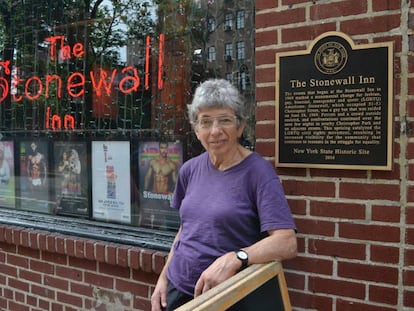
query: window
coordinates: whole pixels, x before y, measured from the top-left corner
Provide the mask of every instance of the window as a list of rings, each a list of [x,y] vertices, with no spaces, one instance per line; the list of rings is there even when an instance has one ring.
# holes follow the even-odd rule
[[[216,25],[215,18],[213,17],[209,17],[208,20],[208,31],[210,32],[214,32],[216,27]]]
[[[232,83],[233,83],[233,77],[232,73],[226,73],[226,80]]]
[[[226,43],[225,46],[225,60],[228,62],[232,61],[233,53],[233,48],[232,43]]]
[[[208,50],[208,61],[215,61],[216,59],[216,51],[215,47],[211,46],[213,47],[209,47]]]
[[[243,29],[245,26],[245,11],[243,10],[238,10],[236,16],[236,28],[239,29]]]
[[[203,52],[202,54],[202,49],[196,49],[195,51],[194,49],[193,56],[193,64],[200,64],[198,63],[202,62]]]
[[[254,42],[254,32],[250,32],[234,46],[229,32],[224,40],[216,31],[223,24],[226,31],[234,31],[235,9],[227,6],[224,10],[222,1],[208,1],[192,0],[187,6],[181,1],[162,2],[128,1],[104,0],[94,10],[84,7],[84,0],[33,0],[29,1],[13,1],[13,9],[0,11],[0,90],[0,166],[2,170],[0,184],[0,211],[29,213],[34,215],[47,214],[54,219],[70,216],[94,223],[105,222],[174,232],[178,226],[178,212],[168,208],[174,183],[173,176],[185,160],[202,152],[195,136],[182,134],[192,131],[187,121],[185,109],[197,84],[211,77],[221,77],[237,83],[242,79],[230,69],[236,66],[234,58],[251,60],[248,64],[254,68],[254,55],[245,51],[244,42]],[[171,165],[162,182],[154,183],[153,172],[159,169],[155,161],[161,152],[166,152]],[[246,100],[254,107],[254,93]],[[254,1],[246,1],[250,7],[254,12]]]
[[[239,84],[239,88],[241,91],[245,91],[247,90],[247,86],[248,80],[247,74],[246,72],[242,72],[240,73]]]
[[[196,9],[201,9],[202,7],[201,0],[194,0],[194,4]]]
[[[238,86],[240,91],[245,92],[249,90],[250,88],[249,70],[247,66],[244,64],[240,66],[240,67],[238,75]]]
[[[237,59],[240,60],[244,60],[245,58],[245,43],[244,41],[240,41],[236,43],[237,49]]]
[[[230,31],[232,30],[233,22],[233,17],[232,13],[226,13],[225,15],[224,26],[224,30],[226,31]]]

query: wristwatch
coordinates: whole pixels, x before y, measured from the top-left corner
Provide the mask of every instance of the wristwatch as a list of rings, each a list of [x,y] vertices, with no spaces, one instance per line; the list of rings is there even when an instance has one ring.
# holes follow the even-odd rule
[[[248,256],[247,252],[241,249],[235,252],[237,257],[242,263],[240,270],[241,270],[247,267],[248,265]]]

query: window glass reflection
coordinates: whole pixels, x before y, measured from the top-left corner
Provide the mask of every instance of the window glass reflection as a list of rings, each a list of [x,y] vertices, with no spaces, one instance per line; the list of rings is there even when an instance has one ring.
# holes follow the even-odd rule
[[[93,159],[91,153],[92,141],[128,141],[131,154],[131,179],[136,182],[131,187],[131,206],[125,208],[132,211],[131,224],[146,226],[139,215],[145,215],[152,223],[167,228],[171,223],[176,224],[175,216],[167,215],[166,221],[156,221],[158,213],[142,212],[139,180],[138,143],[143,140],[151,141],[152,146],[157,146],[158,141],[165,140],[170,143],[176,164],[202,151],[189,126],[185,111],[195,88],[200,82],[212,77],[222,77],[237,85],[249,103],[251,119],[244,134],[245,144],[254,149],[254,1],[214,0],[90,0],[33,0],[29,1],[3,1],[0,5],[0,126],[5,153],[1,157],[1,185],[8,188],[0,193],[0,207],[31,209],[30,192],[41,184],[46,174],[45,187],[36,192],[43,201],[54,202],[44,205],[37,203],[35,211],[93,218],[88,205],[93,201],[88,195],[87,181],[94,175],[85,169]],[[73,153],[75,149],[82,163],[81,174],[70,176],[66,168],[58,164]],[[43,166],[32,165],[29,173],[27,160],[32,141],[39,145],[46,160]],[[178,151],[173,143],[178,136],[181,147]],[[153,151],[145,150],[143,154],[150,158]],[[11,174],[7,174],[6,164],[12,169]],[[98,220],[113,221],[99,216]],[[148,160],[145,156],[141,162]],[[97,147],[96,153],[102,149]]]

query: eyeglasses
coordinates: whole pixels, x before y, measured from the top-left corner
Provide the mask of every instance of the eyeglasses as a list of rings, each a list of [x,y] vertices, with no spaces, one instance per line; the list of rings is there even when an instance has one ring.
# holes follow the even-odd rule
[[[211,129],[214,123],[214,121],[217,121],[217,126],[223,128],[230,128],[234,126],[237,122],[238,121],[238,117],[233,115],[221,115],[223,116],[213,117],[204,117],[197,121],[197,125],[202,129]]]

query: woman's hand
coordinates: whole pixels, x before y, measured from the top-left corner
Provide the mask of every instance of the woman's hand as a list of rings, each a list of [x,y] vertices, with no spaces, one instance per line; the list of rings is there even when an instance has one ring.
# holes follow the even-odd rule
[[[212,288],[234,275],[241,266],[241,262],[237,258],[235,252],[230,252],[220,257],[213,262],[201,275],[197,282],[195,287],[194,296],[196,297],[207,291]]]
[[[269,230],[269,235],[265,238],[248,247],[242,248],[249,254],[248,265],[265,263],[273,261],[281,261],[295,257],[297,252],[297,241],[295,231],[291,229]],[[241,267],[241,261],[237,257],[235,252],[229,252],[215,260],[201,275],[195,286],[194,297],[198,296],[234,275]]]
[[[153,293],[151,297],[151,307],[152,305],[151,311],[160,311],[167,307],[167,291],[168,281],[166,277],[160,277],[157,283]]]

